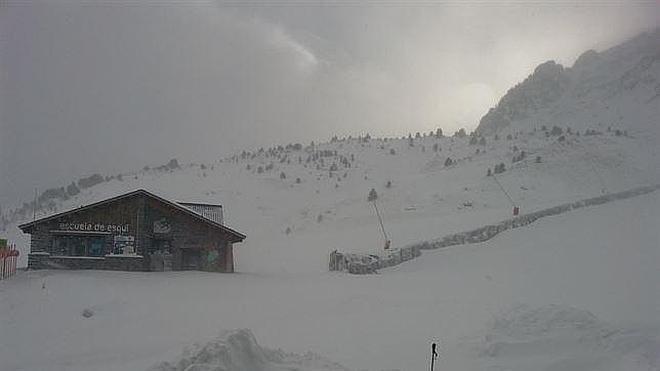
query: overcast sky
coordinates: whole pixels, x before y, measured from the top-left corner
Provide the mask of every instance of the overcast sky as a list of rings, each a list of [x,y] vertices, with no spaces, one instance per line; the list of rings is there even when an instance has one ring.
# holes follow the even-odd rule
[[[660,11],[656,3],[601,2],[597,3],[545,2],[522,3],[488,2],[448,3],[387,1],[363,3],[351,1],[312,6],[289,0],[240,2],[156,0],[128,1],[0,0],[0,204],[16,196],[29,197],[33,189],[65,185],[70,181],[97,171],[106,174],[138,169],[147,164],[162,164],[174,156],[183,162],[215,159],[236,150],[283,143],[327,140],[333,135],[401,135],[440,128],[450,132],[460,127],[475,128],[480,117],[512,86],[528,75],[536,65],[550,59],[569,65],[587,48],[601,50],[660,24]]]

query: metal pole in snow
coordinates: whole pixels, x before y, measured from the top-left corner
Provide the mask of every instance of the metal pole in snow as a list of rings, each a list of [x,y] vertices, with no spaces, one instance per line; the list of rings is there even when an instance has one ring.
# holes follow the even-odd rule
[[[382,232],[386,241],[388,241],[389,240],[386,234],[382,220],[378,209],[376,203],[375,199],[373,202],[373,204],[375,209],[379,222]]]
[[[516,207],[515,203],[508,193],[506,191],[499,181],[497,179],[494,173],[492,176],[495,181],[502,191],[506,196],[512,205],[512,206]]]
[[[436,343],[432,343],[431,346],[431,356],[430,367],[430,371],[434,371],[434,366],[435,360],[438,356],[438,354],[436,350]]]

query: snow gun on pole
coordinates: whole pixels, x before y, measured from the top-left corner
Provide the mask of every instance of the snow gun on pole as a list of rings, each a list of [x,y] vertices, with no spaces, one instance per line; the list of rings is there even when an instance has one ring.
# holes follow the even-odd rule
[[[513,207],[513,215],[516,216],[519,214],[519,208],[501,184],[495,175],[494,173],[492,176],[496,183],[504,194],[505,194],[508,199]]]
[[[379,222],[385,241],[385,245],[384,248],[385,250],[389,249],[390,245],[390,240],[389,240],[387,235],[378,209],[376,203],[374,199],[373,203]]]

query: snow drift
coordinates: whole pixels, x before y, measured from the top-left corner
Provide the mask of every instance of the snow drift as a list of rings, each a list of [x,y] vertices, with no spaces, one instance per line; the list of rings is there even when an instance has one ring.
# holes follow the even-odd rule
[[[615,326],[599,319],[591,312],[564,305],[551,304],[539,307],[521,305],[494,319],[476,349],[478,354],[494,369],[504,369],[512,371],[532,369],[541,370],[587,371],[592,370],[658,370],[660,365],[660,330],[652,328],[628,328]]]
[[[225,331],[221,332],[218,337],[204,344],[196,344],[185,350],[181,356],[174,363],[164,362],[150,368],[149,371],[282,371],[343,371],[347,369],[312,352],[308,352],[302,355],[264,348],[259,345],[251,331],[247,329],[237,329],[239,330]]]

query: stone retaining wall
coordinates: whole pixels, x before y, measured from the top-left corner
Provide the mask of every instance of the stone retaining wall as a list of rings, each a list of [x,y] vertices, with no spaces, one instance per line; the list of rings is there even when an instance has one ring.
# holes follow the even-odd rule
[[[421,255],[421,250],[429,250],[458,245],[477,243],[487,241],[503,231],[528,225],[541,218],[556,215],[580,208],[597,205],[616,200],[639,196],[660,189],[660,185],[642,187],[564,204],[511,218],[494,225],[489,225],[469,231],[451,234],[439,239],[417,243],[378,254],[366,254],[344,253],[333,251],[330,255],[329,271],[343,271],[353,274],[363,274],[376,273],[378,269],[394,266],[417,257]]]

